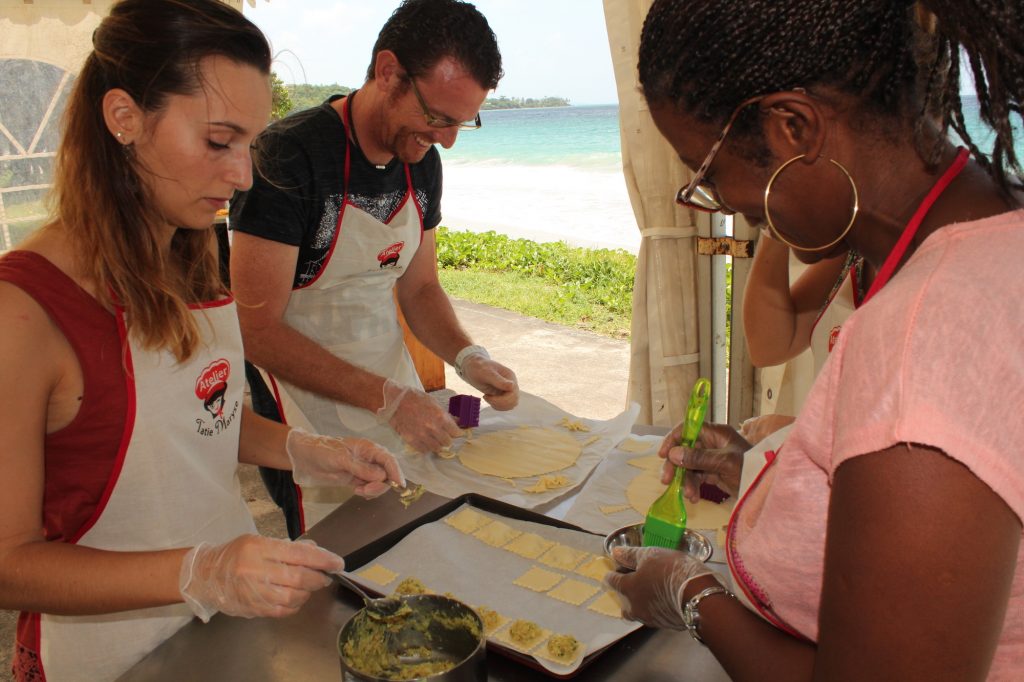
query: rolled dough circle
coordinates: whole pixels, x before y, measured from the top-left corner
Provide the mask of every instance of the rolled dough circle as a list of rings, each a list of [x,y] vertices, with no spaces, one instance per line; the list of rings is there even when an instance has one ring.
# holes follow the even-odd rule
[[[665,490],[667,486],[660,481],[661,470],[644,469],[627,485],[626,498],[630,505],[640,514],[646,516],[651,505]],[[696,504],[685,502],[687,517],[687,527],[697,529],[717,529],[728,524],[735,500],[730,500],[720,504],[705,499]]]
[[[534,427],[524,427],[497,431],[480,435],[464,445],[458,452],[459,461],[468,468],[482,474],[504,478],[523,478],[542,475],[570,467],[576,462],[582,450],[582,443],[567,433],[548,428]]]

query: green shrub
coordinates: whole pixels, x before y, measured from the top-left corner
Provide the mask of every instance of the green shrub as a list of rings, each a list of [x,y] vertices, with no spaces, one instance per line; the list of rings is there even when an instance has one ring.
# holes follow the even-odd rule
[[[631,316],[633,283],[636,267],[636,257],[622,249],[588,249],[568,246],[565,242],[539,243],[523,239],[515,239],[490,231],[483,233],[452,231],[444,227],[438,227],[436,236],[439,268],[461,270],[472,269],[490,272],[512,272],[541,279],[559,287],[565,297],[579,296],[614,315]]]

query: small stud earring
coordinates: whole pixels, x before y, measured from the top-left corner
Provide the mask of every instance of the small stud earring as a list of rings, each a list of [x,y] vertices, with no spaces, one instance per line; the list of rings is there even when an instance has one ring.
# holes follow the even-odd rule
[[[119,142],[123,143],[123,132],[118,130],[115,134],[116,137]]]

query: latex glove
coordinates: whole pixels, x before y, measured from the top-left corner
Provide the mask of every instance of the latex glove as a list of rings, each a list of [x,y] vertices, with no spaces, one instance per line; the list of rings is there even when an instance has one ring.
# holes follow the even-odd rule
[[[291,462],[293,479],[299,486],[352,486],[357,495],[367,498],[379,496],[390,489],[389,481],[393,481],[404,487],[405,483],[404,476],[396,459],[390,452],[369,440],[358,438],[337,438],[309,433],[301,429],[293,428],[288,434],[286,441],[286,451]]]
[[[384,404],[376,413],[379,421],[389,423],[408,445],[417,452],[436,452],[450,445],[454,437],[459,436],[462,432],[453,417],[449,414],[433,399],[422,391],[399,384],[388,378],[383,385]]]
[[[636,569],[631,573],[608,573],[604,582],[621,596],[624,618],[638,621],[653,627],[685,630],[683,620],[683,591],[689,581],[700,576],[713,574],[704,563],[685,553],[670,549],[655,547],[627,548],[620,547],[614,550],[615,559],[624,566]]]
[[[217,612],[249,618],[265,616],[280,617],[294,614],[308,599],[313,591],[327,587],[333,581],[324,574],[340,572],[345,566],[341,557],[310,542],[294,542],[245,534],[225,544],[215,545],[204,542],[191,549],[183,559],[179,574],[179,589],[186,603],[203,622],[207,622]]]
[[[694,504],[700,500],[700,487],[702,483],[711,483],[732,496],[738,495],[744,452],[751,447],[731,426],[719,424],[705,424],[701,430],[694,449],[680,445],[683,424],[679,424],[662,442],[658,455],[666,460],[662,474],[662,482],[667,484],[671,480],[678,465],[687,468],[685,479],[685,498]]]
[[[490,359],[484,351],[470,354],[464,358],[461,364],[461,375],[464,380],[482,393],[484,400],[497,410],[510,410],[518,404],[519,396],[519,389],[516,376],[512,370]]]
[[[778,414],[769,414],[751,418],[746,420],[740,424],[739,434],[752,445],[759,442],[773,433],[787,426],[795,421],[795,417]]]

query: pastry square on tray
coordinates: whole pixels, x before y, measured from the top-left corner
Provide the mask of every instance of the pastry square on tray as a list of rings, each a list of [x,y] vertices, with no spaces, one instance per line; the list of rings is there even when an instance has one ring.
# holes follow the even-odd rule
[[[551,635],[545,642],[534,650],[531,655],[562,665],[569,666],[573,666],[585,653],[586,647],[570,635]],[[564,648],[567,643],[575,643],[575,648],[570,652],[557,655],[550,650],[553,644],[557,649],[560,644]]]
[[[514,580],[513,584],[538,592],[545,592],[549,590],[557,584],[562,579],[562,575],[535,566],[530,568],[527,572]]]
[[[378,563],[366,568],[360,570],[355,574],[360,577],[382,586],[386,586],[397,578],[399,573],[393,571]]]
[[[598,592],[599,587],[591,583],[572,579],[566,579],[545,594],[551,597],[570,604],[578,606]]]
[[[572,570],[581,563],[589,553],[585,551],[572,548],[565,545],[556,544],[539,557],[539,561],[543,564],[556,568],[567,570]]]
[[[469,508],[463,508],[462,510],[450,515],[444,519],[445,523],[462,532],[468,534],[472,533],[484,525],[491,522],[490,518]]]
[[[500,521],[494,521],[473,532],[473,536],[489,545],[500,548],[524,533]]]
[[[496,611],[486,606],[478,605],[475,609],[483,622],[486,635],[490,635],[499,629],[510,620]]]
[[[608,616],[616,618],[622,618],[622,610],[621,605],[617,597],[610,590],[603,593],[588,606],[588,610],[590,610]]]
[[[498,631],[492,635],[493,639],[504,645],[524,653],[528,653],[542,641],[544,641],[551,635],[550,631],[539,627],[534,623],[522,620],[517,620],[512,622],[509,626]],[[536,635],[530,638],[525,641],[521,641],[514,636],[517,630],[524,626],[532,626],[536,631]]]
[[[599,582],[603,581],[608,572],[614,571],[615,567],[610,559],[604,556],[590,555],[590,558],[575,569],[575,573]]]
[[[553,546],[555,542],[544,538],[534,533],[524,533],[513,540],[502,548],[506,550],[528,559],[535,559]]]

